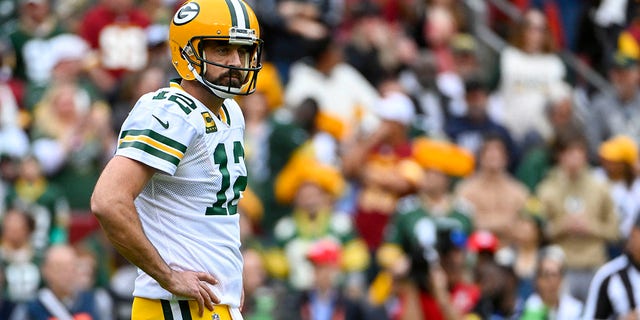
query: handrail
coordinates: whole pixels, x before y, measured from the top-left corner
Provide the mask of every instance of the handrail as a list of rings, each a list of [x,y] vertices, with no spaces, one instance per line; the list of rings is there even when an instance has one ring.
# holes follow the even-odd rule
[[[489,0],[485,2],[481,0],[464,0],[465,5],[475,14],[473,28],[474,34],[489,48],[498,53],[507,45],[507,42],[496,33],[492,29],[488,27],[488,16],[486,8],[487,3],[491,3],[496,8],[513,20],[517,21],[523,18],[523,15],[517,7],[505,0]],[[610,92],[612,88],[608,80],[603,77],[582,61],[570,51],[565,49],[558,53],[570,69],[583,78],[593,87],[602,92]]]

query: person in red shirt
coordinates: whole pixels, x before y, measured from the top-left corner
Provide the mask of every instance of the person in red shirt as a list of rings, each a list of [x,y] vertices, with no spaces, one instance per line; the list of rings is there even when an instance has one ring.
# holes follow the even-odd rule
[[[87,63],[87,68],[105,71],[99,83],[95,83],[103,92],[108,93],[115,89],[119,80],[128,72],[141,70],[146,66],[148,60],[146,27],[150,25],[150,20],[143,11],[134,6],[134,0],[102,0],[85,14],[79,30],[80,35],[89,43],[94,52],[95,59]]]

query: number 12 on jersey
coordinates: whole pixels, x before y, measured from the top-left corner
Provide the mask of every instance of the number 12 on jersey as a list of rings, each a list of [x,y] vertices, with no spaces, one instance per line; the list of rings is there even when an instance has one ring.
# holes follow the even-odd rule
[[[241,192],[245,190],[247,185],[247,176],[239,176],[233,184],[233,198],[229,200],[227,199],[226,192],[231,184],[231,179],[228,167],[228,158],[224,144],[220,143],[216,147],[213,154],[215,163],[219,165],[219,169],[222,175],[222,180],[220,189],[216,195],[216,202],[211,206],[206,208],[206,215],[233,215],[237,213],[237,200],[240,198]],[[240,158],[244,158],[244,149],[242,145],[239,141],[235,141],[233,145],[233,159],[236,164],[240,162]],[[227,202],[226,209],[223,205]]]

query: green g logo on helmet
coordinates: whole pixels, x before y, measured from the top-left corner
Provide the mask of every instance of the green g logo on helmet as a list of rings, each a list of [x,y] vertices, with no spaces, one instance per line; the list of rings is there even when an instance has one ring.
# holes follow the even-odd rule
[[[176,25],[182,25],[188,23],[196,17],[200,11],[200,6],[195,2],[190,2],[181,7],[176,13],[173,19],[173,23]]]

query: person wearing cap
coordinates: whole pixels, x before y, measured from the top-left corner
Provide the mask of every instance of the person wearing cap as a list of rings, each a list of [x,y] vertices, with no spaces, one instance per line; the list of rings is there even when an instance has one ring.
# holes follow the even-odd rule
[[[369,255],[365,244],[358,236],[352,223],[351,217],[336,211],[335,202],[342,196],[346,186],[344,179],[336,168],[316,162],[303,153],[296,153],[277,177],[274,186],[275,198],[282,203],[291,205],[291,212],[277,222],[273,231],[276,246],[268,251],[269,260],[267,262],[268,267],[274,276],[287,279],[288,285],[297,290],[310,289],[314,281],[313,277],[312,266],[304,256],[315,241],[328,238],[336,240],[343,248],[341,266],[346,273],[356,275],[367,267],[369,263]]]
[[[640,213],[640,179],[637,174],[639,152],[637,143],[627,136],[620,135],[612,138],[602,143],[599,149],[599,154],[601,161],[604,177],[609,183],[612,198],[618,209],[620,234],[624,238],[628,237],[635,217]]]
[[[486,230],[477,230],[472,233],[469,236],[466,243],[467,255],[472,262],[472,273],[474,279],[478,279],[482,270],[483,270],[485,264],[493,262],[496,253],[502,244],[501,244],[499,239],[491,232]]]
[[[599,268],[589,288],[588,297],[585,308],[584,319],[622,319],[635,320],[640,319],[640,214],[634,221],[629,237],[626,241],[624,253],[606,264]]]
[[[343,276],[342,261],[344,253],[343,248],[340,243],[332,239],[319,239],[311,244],[305,254],[305,259],[312,265],[313,284],[309,289],[290,295],[281,306],[283,310],[277,319],[299,319],[303,320],[322,319],[345,320],[363,320],[371,318],[365,316],[363,305],[357,300],[346,294],[343,287]]]
[[[608,74],[614,92],[603,92],[594,97],[590,106],[586,126],[589,142],[592,150],[598,150],[598,146],[604,141],[617,135],[626,135],[633,139],[636,143],[640,143],[640,70],[638,66],[638,60],[618,51],[612,58],[612,64]]]
[[[408,276],[402,272],[429,274],[432,270],[428,267],[424,270],[412,270],[400,271],[403,265],[419,265],[414,259],[425,259],[414,255],[418,251],[437,259],[440,255],[446,279],[447,288],[443,293],[431,288],[426,288],[420,293],[436,296],[435,293],[440,293],[442,303],[452,303],[457,311],[466,312],[472,307],[467,300],[460,298],[473,290],[464,280],[464,266],[459,263],[464,260],[464,247],[466,237],[473,229],[472,213],[469,206],[453,197],[450,192],[450,177],[462,177],[472,172],[474,165],[473,155],[452,143],[424,138],[417,138],[413,143],[413,157],[422,169],[417,182],[417,193],[401,198],[398,202],[396,212],[385,230],[385,240],[377,252],[378,263],[389,272],[398,272],[403,276]],[[431,243],[427,236],[433,231],[435,227],[435,242]]]
[[[420,168],[412,159],[412,148],[408,130],[414,116],[414,106],[410,98],[397,87],[395,82],[389,81],[384,89],[383,97],[376,105],[375,112],[380,120],[380,124],[375,130],[356,145],[346,150],[342,160],[345,176],[360,184],[360,190],[356,201],[354,219],[357,230],[373,253],[383,241],[383,231],[395,210],[399,198],[410,193],[414,187]]]
[[[515,262],[515,253],[509,248],[502,248],[496,252],[492,260],[482,265],[479,269],[476,279],[481,291],[481,297],[473,309],[472,313],[467,316],[467,319],[496,319],[513,320],[520,319],[524,306],[524,300],[518,296],[518,288],[519,280],[515,272],[514,266]]]
[[[473,229],[472,212],[469,205],[451,194],[451,183],[453,179],[465,177],[473,172],[475,163],[473,155],[466,150],[452,143],[420,137],[415,139],[412,144],[413,152],[413,157],[416,163],[420,165],[422,172],[418,175],[416,185],[416,193],[402,199],[397,208],[397,214],[394,218],[395,222],[403,221],[403,214],[409,212],[413,214],[419,213],[419,217],[429,216],[435,219],[437,224],[446,229],[458,229],[466,235],[470,234]]]

